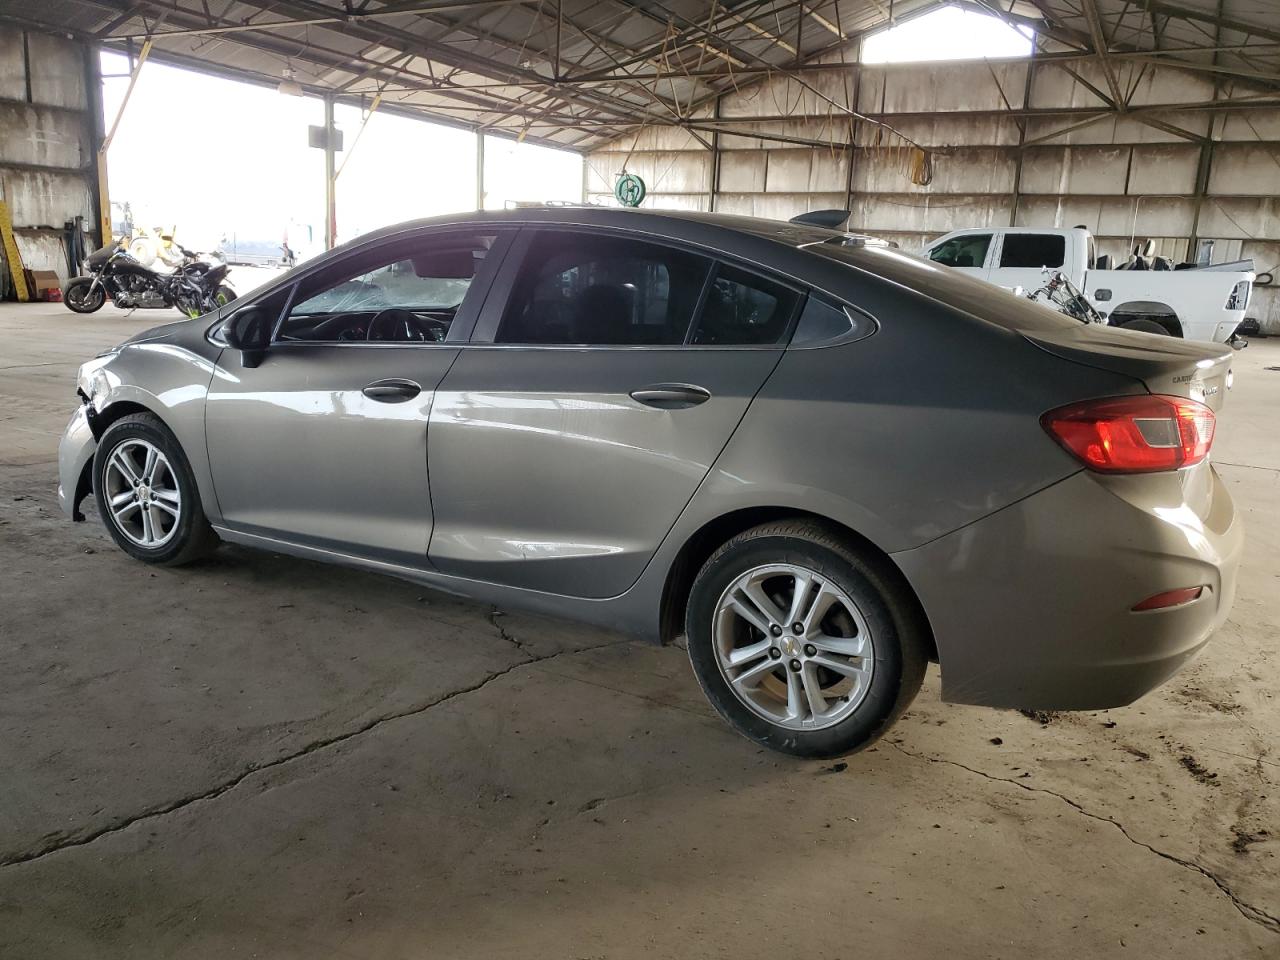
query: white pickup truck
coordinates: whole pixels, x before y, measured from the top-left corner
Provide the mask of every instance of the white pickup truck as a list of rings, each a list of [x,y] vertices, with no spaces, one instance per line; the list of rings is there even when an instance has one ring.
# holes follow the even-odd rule
[[[944,235],[925,247],[925,257],[1008,289],[1034,290],[1044,282],[1043,268],[1061,271],[1081,290],[1109,324],[1196,340],[1234,342],[1236,327],[1243,321],[1255,275],[1251,260],[1173,270],[1170,261],[1139,255],[1118,269],[1111,269],[1107,258],[1096,256],[1094,239],[1087,229],[1010,228],[961,229]]]

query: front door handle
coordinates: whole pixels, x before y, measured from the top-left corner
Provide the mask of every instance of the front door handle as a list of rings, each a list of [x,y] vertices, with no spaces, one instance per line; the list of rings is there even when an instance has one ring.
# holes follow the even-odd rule
[[[387,379],[373,382],[363,388],[362,393],[367,397],[378,402],[389,403],[400,403],[408,401],[416,397],[421,391],[420,385],[410,380],[398,379]]]
[[[701,404],[711,398],[711,393],[702,387],[690,384],[662,383],[639,388],[630,392],[631,398],[642,404],[659,409],[671,410],[687,408]]]

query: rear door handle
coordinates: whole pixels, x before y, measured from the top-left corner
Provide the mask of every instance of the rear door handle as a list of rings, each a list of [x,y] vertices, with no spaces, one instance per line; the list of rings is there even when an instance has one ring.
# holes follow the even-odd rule
[[[701,404],[711,398],[711,393],[705,389],[696,385],[673,383],[660,383],[639,388],[630,392],[631,398],[642,404],[659,409],[683,409]]]
[[[387,379],[373,382],[363,388],[362,393],[367,397],[378,402],[389,403],[400,403],[408,401],[416,397],[421,391],[420,385],[410,380],[398,379]]]

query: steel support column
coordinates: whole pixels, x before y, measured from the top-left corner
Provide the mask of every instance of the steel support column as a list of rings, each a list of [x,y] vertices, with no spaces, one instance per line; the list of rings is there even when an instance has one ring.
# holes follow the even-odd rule
[[[325,163],[325,243],[326,249],[332,249],[336,244],[336,154],[335,146],[336,132],[334,117],[335,102],[332,94],[324,97]]]
[[[711,134],[712,161],[711,165],[708,202],[708,212],[715,212],[717,200],[720,189],[722,154],[720,147],[720,134],[718,130]],[[718,120],[720,118],[722,97],[717,96],[713,103],[713,117]]]
[[[859,150],[857,142],[858,126],[858,117],[851,115],[849,119],[849,145],[847,153],[848,163],[845,188],[845,208],[852,212],[857,161]],[[845,81],[846,99],[850,110],[857,112],[860,103],[862,38],[858,37],[853,46],[853,60],[849,65],[852,70],[853,78],[852,87]]]
[[[86,99],[86,109],[85,128],[92,155],[97,159],[94,169],[86,174],[95,213],[95,226],[99,246],[106,246],[113,240],[108,185],[108,164],[102,148],[105,138],[105,122],[99,48],[95,44],[85,43],[83,47]]]
[[[1019,129],[1018,146],[1012,191],[1012,198],[1010,210],[1009,226],[1016,226],[1021,196],[1021,185],[1023,170],[1028,119],[1024,116],[1016,120]],[[1022,110],[1029,110],[1032,99],[1036,61],[1036,53],[1034,49],[1027,64],[1027,69],[1022,106]]]
[[[1192,262],[1196,261],[1198,252],[1200,223],[1204,200],[1208,193],[1214,149],[1214,129],[1218,114],[1210,112],[1207,123],[1206,138],[1202,143],[1197,169],[1192,222],[1185,259]],[[1224,11],[1224,0],[1218,0],[1217,7],[1218,22],[1215,27],[1214,39],[1216,45],[1221,44],[1222,18]],[[1213,86],[1213,100],[1217,102],[1221,91],[1221,82],[1215,78]],[[1212,57],[1215,68],[1219,61],[1219,54],[1215,52]]]
[[[475,132],[476,142],[476,209],[481,211],[485,209],[485,135],[482,129]]]

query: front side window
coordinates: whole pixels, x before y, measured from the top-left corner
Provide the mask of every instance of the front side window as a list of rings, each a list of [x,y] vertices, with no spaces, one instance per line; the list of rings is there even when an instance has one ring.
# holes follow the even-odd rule
[[[969,234],[949,239],[929,252],[928,259],[948,267],[968,267],[979,268],[984,266],[992,238],[992,234]]]
[[[705,299],[692,342],[705,345],[766,345],[779,343],[786,333],[798,300],[798,293],[764,278],[732,266],[719,264]]]
[[[535,235],[494,342],[517,344],[629,345],[672,345],[684,342],[711,264],[707,259],[688,252],[629,238],[545,230]]]
[[[444,235],[395,244],[383,251],[353,257],[346,269],[307,278],[282,325],[278,339],[288,341],[333,342],[442,342],[495,238],[491,235]]]
[[[1060,235],[1042,234],[1008,233],[1004,236],[1000,259],[1000,267],[1025,268],[1062,267],[1065,257],[1065,238]]]

